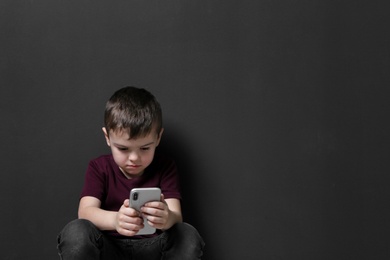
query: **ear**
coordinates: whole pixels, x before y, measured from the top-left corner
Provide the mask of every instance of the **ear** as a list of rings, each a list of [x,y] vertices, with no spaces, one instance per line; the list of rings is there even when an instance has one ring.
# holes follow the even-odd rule
[[[156,146],[158,146],[161,140],[162,135],[164,130],[164,129],[163,127],[158,135],[157,144]]]
[[[107,145],[110,146],[110,141],[108,133],[105,127],[103,127],[102,130],[104,134],[106,141]]]

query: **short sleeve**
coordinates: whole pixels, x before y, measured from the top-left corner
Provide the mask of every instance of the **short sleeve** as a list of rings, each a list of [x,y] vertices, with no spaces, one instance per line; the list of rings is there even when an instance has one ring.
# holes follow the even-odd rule
[[[81,197],[87,196],[91,196],[96,198],[102,201],[104,199],[105,193],[105,176],[103,172],[100,168],[96,161],[90,161],[86,172],[85,177],[84,185],[82,190]]]

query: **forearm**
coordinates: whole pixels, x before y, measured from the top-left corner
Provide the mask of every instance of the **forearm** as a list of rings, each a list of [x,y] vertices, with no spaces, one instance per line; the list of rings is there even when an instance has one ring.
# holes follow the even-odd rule
[[[163,230],[166,230],[172,227],[174,224],[179,223],[183,221],[182,218],[181,208],[180,201],[177,199],[168,199],[164,200],[166,201],[168,208],[168,216],[167,220],[164,225]]]
[[[182,222],[182,216],[181,212],[180,212],[169,210],[169,213],[167,221],[163,229],[164,230],[166,230],[172,227],[174,224]]]
[[[91,206],[87,206],[89,207],[84,207],[79,209],[78,213],[78,217],[81,219],[86,219],[92,222],[95,226],[101,230],[115,230],[115,223],[117,212],[111,211],[107,211],[97,207]]]

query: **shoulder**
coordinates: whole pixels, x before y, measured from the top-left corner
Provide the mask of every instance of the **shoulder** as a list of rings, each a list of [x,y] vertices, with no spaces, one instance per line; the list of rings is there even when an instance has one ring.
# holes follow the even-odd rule
[[[89,161],[88,168],[88,169],[100,172],[105,172],[116,169],[116,165],[112,155],[110,154],[106,154],[108,155],[103,155],[93,159]]]
[[[154,158],[150,166],[152,166],[149,168],[152,168],[156,170],[162,170],[173,167],[176,168],[176,165],[174,160],[170,157],[158,151],[156,151]]]
[[[169,156],[162,152],[158,150],[156,150],[155,155],[153,161],[154,163],[158,163],[173,162],[173,159]]]
[[[181,199],[180,191],[179,174],[176,165],[175,161],[170,157],[166,155],[161,153],[157,153],[151,166],[153,166],[149,170],[148,176],[152,176],[152,177],[157,183],[156,185],[160,187],[166,199]]]
[[[112,164],[113,161],[114,163],[113,156],[110,154],[106,154],[108,155],[102,155],[98,157],[91,160],[90,160],[89,164],[99,165],[104,166]]]
[[[164,154],[157,152],[159,153],[156,153],[152,163],[149,166],[145,171],[144,175],[142,176],[146,179],[152,179],[158,181],[160,186],[167,180],[173,180],[177,178],[178,176],[178,171],[175,163],[173,159],[170,157]]]

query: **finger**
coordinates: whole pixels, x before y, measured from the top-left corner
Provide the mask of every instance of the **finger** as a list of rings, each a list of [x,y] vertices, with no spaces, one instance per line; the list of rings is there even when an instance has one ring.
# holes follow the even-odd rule
[[[166,219],[168,215],[167,211],[163,209],[161,209],[145,207],[145,208],[142,209],[142,215],[148,220],[154,222],[161,222],[161,220],[156,221],[156,219]]]
[[[132,208],[128,208],[127,213],[128,213],[127,215],[131,217],[141,217],[141,213],[138,211]]]
[[[124,236],[130,237],[135,236],[138,232],[140,230],[133,230],[135,231],[124,229],[121,229],[117,230],[119,234],[123,235]]]
[[[129,217],[125,215],[119,216],[118,223],[119,227],[126,229],[132,230],[135,229],[141,229],[143,226],[143,218],[139,217]]]
[[[154,201],[156,202],[149,202],[144,205],[144,207],[155,208],[163,210],[166,206],[167,204],[163,202],[159,201]],[[142,208],[141,209],[142,211]]]
[[[135,209],[122,206],[120,210],[119,209],[120,214],[121,214],[127,217],[133,218],[137,217],[141,217],[141,213],[136,210]]]
[[[143,219],[138,218],[138,220],[136,220],[129,222],[124,222],[120,223],[120,227],[125,229],[132,230],[139,230],[143,228],[144,227],[143,220]]]
[[[145,216],[147,220],[150,225],[154,226],[164,223],[164,219],[162,217],[158,216],[157,216],[147,215],[149,216]]]
[[[118,230],[118,234],[119,233],[126,236],[133,236],[137,234],[139,230],[143,228],[145,226],[142,224],[138,225],[126,223],[122,223],[122,224]]]
[[[139,226],[142,225],[143,225],[143,217],[129,217],[126,222],[127,223]]]
[[[129,199],[126,199],[123,204],[125,207],[129,207]]]

